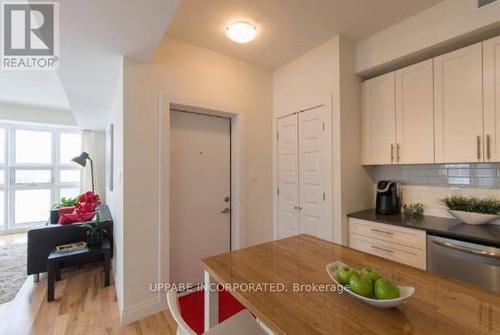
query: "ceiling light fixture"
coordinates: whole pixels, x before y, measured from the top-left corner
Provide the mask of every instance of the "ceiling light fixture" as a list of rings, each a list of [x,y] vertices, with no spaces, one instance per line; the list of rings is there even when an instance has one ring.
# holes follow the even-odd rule
[[[257,32],[256,27],[245,21],[239,21],[231,24],[226,28],[226,33],[229,38],[235,42],[243,44],[252,41],[256,36]]]

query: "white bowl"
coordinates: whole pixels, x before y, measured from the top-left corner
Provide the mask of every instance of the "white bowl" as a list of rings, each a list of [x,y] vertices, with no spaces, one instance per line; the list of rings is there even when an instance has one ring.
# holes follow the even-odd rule
[[[498,218],[499,217],[498,215],[486,214],[468,212],[462,211],[452,210],[448,210],[449,213],[456,218],[462,222],[467,224],[476,225],[480,225],[485,224],[494,220]]]
[[[352,296],[368,304],[381,308],[389,308],[396,307],[406,302],[415,292],[415,288],[413,287],[402,286],[398,285],[400,293],[400,297],[395,299],[385,299],[385,300],[369,298],[359,295],[351,291],[346,289],[346,292]],[[337,273],[340,267],[347,265],[341,261],[337,261],[326,265],[326,270],[329,275],[334,282],[338,285],[343,285],[337,281]]]

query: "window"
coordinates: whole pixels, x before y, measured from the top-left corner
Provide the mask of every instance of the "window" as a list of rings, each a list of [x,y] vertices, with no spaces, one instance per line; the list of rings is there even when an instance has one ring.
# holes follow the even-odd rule
[[[50,207],[61,197],[74,197],[80,193],[80,168],[71,163],[71,159],[81,153],[81,132],[67,129],[17,126],[17,125],[0,125],[0,229],[14,229],[36,225],[47,221]]]

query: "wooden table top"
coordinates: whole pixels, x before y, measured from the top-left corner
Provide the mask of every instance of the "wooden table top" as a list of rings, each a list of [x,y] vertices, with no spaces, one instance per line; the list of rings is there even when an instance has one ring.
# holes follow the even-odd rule
[[[204,268],[220,283],[284,283],[289,291],[280,293],[272,292],[250,292],[239,290],[231,292],[238,300],[277,334],[467,334],[500,334],[500,296],[468,284],[458,282],[430,273],[322,240],[306,235],[298,236],[271,242],[208,258],[202,260]],[[415,295],[403,305],[390,309],[380,309],[366,304],[344,293],[326,292],[305,293],[293,291],[293,283],[332,283],[325,269],[325,265],[338,260],[357,268],[372,267],[378,270],[386,277],[394,280],[401,285],[416,287]]]

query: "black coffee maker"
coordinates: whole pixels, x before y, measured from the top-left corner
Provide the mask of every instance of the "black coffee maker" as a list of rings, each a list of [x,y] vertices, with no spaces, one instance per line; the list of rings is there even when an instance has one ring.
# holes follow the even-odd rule
[[[377,185],[376,204],[376,213],[384,215],[395,214],[401,213],[400,212],[401,205],[400,200],[400,192],[398,183],[391,181],[379,181]]]

